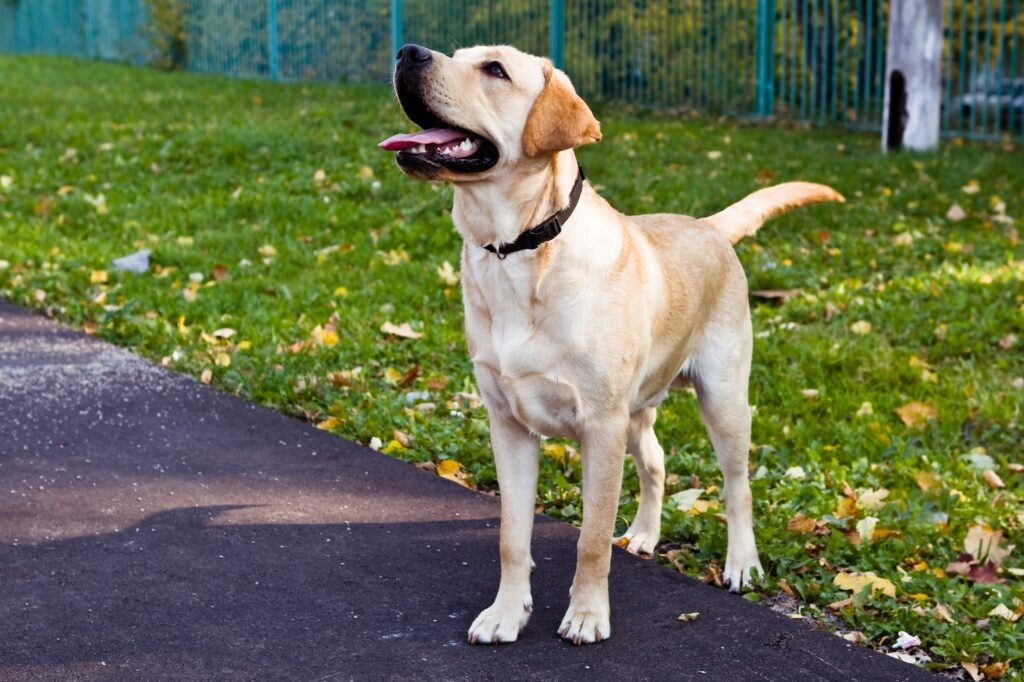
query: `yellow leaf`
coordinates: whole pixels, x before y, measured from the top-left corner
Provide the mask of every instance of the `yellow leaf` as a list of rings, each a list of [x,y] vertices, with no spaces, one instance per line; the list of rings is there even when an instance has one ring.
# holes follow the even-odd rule
[[[559,461],[564,461],[567,449],[565,444],[554,442],[545,442],[542,447],[543,453],[548,456]]]
[[[907,427],[923,431],[926,427],[928,422],[938,418],[938,413],[935,407],[929,404],[918,401],[913,401],[895,410],[900,418]]]
[[[857,417],[864,416],[868,416],[874,414],[872,402],[866,401],[861,404],[861,405],[856,414]]]
[[[396,250],[392,249],[385,253],[380,254],[382,262],[386,265],[392,266],[407,262],[409,261],[409,253],[403,249]]]
[[[374,177],[374,172],[372,168],[366,165],[362,165],[358,173],[361,178],[370,178]]]
[[[922,491],[930,492],[937,489],[939,485],[939,479],[934,473],[926,471],[917,471],[913,476],[917,484]]]
[[[317,424],[317,429],[328,430],[333,430],[338,428],[342,425],[343,421],[342,419],[336,416],[331,416]]]
[[[251,349],[252,345],[251,341],[245,340],[241,340],[236,346],[236,350],[247,350]]]
[[[850,591],[857,595],[865,588],[870,587],[872,596],[876,591],[881,591],[884,595],[895,598],[896,594],[894,583],[869,571],[864,573],[856,572],[841,572],[834,577],[833,584],[841,589]]]
[[[350,294],[347,288],[343,286],[340,286],[335,289],[333,293],[335,296],[346,297]]]
[[[92,284],[105,283],[108,281],[108,273],[104,270],[95,270],[91,272],[90,281]]]
[[[402,443],[395,439],[391,439],[380,451],[386,454],[394,454],[403,452],[406,448],[402,444]]]
[[[960,190],[965,193],[970,195],[978,193],[980,190],[980,185],[977,179],[970,179]]]
[[[449,459],[447,460],[443,460],[437,464],[437,473],[443,477],[451,477],[458,473],[462,468],[460,462]]]
[[[451,264],[446,259],[442,265],[437,268],[436,271],[442,282],[448,286],[456,286],[459,282],[459,275],[454,270]]]
[[[277,251],[275,247],[269,244],[265,244],[260,246],[258,250],[261,255],[268,258],[272,257],[277,255]]]
[[[185,324],[186,317],[184,315],[180,315],[177,324],[177,328],[180,333],[185,333],[189,330]]]
[[[339,338],[337,332],[332,329],[324,329],[321,325],[317,325],[312,332],[312,336],[315,341],[321,345],[331,347],[337,345]]]
[[[842,518],[854,516],[857,512],[856,502],[848,497],[841,497],[838,501],[833,515],[838,518]]]
[[[224,352],[218,352],[215,358],[216,365],[223,367],[227,367],[231,365],[231,356]]]
[[[385,368],[384,375],[383,375],[386,382],[392,385],[396,385],[405,377],[402,373],[391,367]]]

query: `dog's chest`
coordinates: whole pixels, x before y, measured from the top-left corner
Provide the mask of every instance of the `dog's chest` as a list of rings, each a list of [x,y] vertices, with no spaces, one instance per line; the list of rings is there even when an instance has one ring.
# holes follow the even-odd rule
[[[559,435],[574,437],[582,406],[577,386],[580,382],[574,371],[585,364],[574,345],[557,333],[564,326],[558,310],[543,309],[543,319],[538,319],[539,309],[529,288],[517,285],[516,279],[508,278],[485,289],[467,285],[466,314],[466,330],[479,386],[489,413],[517,421],[536,433],[550,436]]]

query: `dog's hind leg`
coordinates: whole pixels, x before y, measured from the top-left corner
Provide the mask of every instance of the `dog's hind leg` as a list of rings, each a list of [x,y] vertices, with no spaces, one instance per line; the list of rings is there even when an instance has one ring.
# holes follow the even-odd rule
[[[469,629],[468,640],[472,643],[513,643],[525,627],[532,611],[530,576],[533,565],[530,550],[538,474],[539,440],[522,426],[491,410],[491,439],[501,495],[500,554],[501,573],[499,587],[494,603],[478,615]]]
[[[709,331],[708,338],[714,340],[698,353],[693,372],[693,378],[703,418],[724,477],[724,492],[728,530],[728,543],[724,578],[734,592],[749,584],[752,570],[762,571],[753,532],[752,499],[748,475],[748,454],[751,441],[751,414],[748,402],[748,387],[752,345],[750,320],[748,315],[740,330],[720,333]]]
[[[635,554],[653,554],[659,539],[665,475],[664,460],[664,452],[658,441],[653,426],[656,416],[656,408],[650,407],[633,414],[630,422],[627,445],[627,452],[634,458],[640,483],[639,507],[635,519],[623,536],[616,541],[624,545],[628,551]]]

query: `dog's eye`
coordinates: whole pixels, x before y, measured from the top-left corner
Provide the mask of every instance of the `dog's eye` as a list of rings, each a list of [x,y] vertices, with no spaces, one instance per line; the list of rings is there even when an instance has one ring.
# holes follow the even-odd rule
[[[493,77],[506,80],[510,80],[509,77],[501,64],[496,61],[491,61],[483,64],[482,68],[484,72]]]

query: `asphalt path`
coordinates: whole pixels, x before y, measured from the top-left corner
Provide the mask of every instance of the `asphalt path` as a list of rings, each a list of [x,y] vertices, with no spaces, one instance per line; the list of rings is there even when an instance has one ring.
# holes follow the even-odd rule
[[[470,646],[464,636],[475,615],[490,603],[497,585],[498,501],[290,418],[229,396],[114,347],[0,301],[0,680],[929,680],[932,675],[617,549],[612,553],[612,639],[582,648],[561,641],[555,633],[567,604],[578,531],[569,525],[539,516],[534,534],[533,620],[517,644],[501,646]],[[699,612],[696,622],[677,621],[683,612]]]

